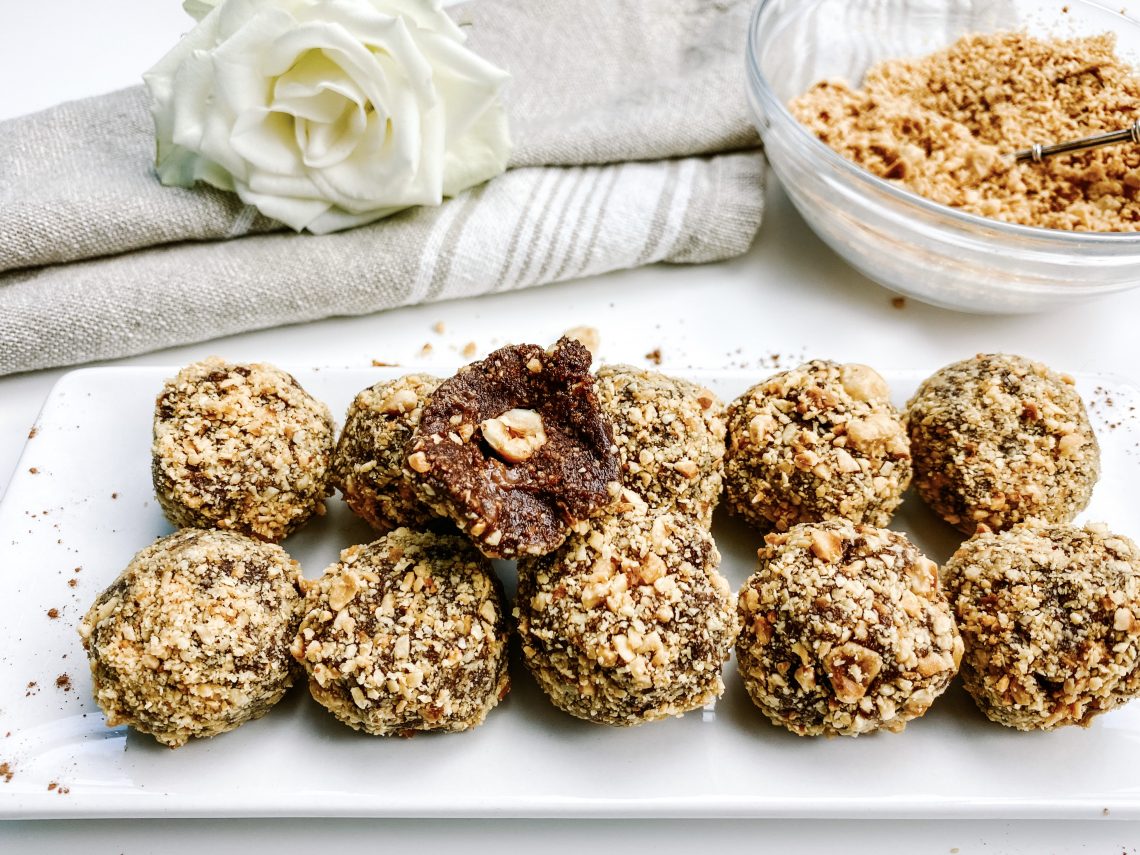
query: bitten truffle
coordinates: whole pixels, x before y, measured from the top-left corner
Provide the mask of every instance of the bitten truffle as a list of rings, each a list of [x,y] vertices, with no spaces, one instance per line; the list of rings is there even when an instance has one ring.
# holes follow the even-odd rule
[[[653,510],[681,512],[709,526],[721,492],[725,446],[724,406],[713,393],[688,381],[625,365],[605,366],[597,371],[598,396],[603,410],[610,419],[621,465],[622,485],[637,493]]]
[[[1099,447],[1082,401],[1070,378],[1018,355],[982,354],[944,367],[925,381],[908,404],[908,422],[917,492],[943,519],[970,535],[980,522],[996,531],[1032,517],[1055,523],[1068,523],[1088,504],[1099,473]]]
[[[739,670],[752,701],[772,722],[800,735],[854,736],[879,730],[901,731],[908,721],[923,715],[956,674],[964,648],[948,602],[939,590],[938,568],[900,533],[843,521],[797,525],[786,532],[767,534],[756,572],[746,581],[738,597],[741,632],[736,648]]]
[[[407,449],[406,465],[424,503],[441,515],[450,517],[488,557],[508,557],[546,553],[561,545],[570,528],[606,507],[618,490],[618,461],[608,418],[600,411],[590,366],[591,355],[579,342],[563,338],[548,351],[534,345],[507,346],[464,368],[440,385],[428,402]]]
[[[728,447],[725,462],[725,498],[728,509],[763,530],[784,530],[795,524],[837,518],[878,526],[887,526],[911,479],[911,463],[904,420],[890,402],[888,385],[878,373],[864,365],[816,360],[774,376],[753,387],[730,405],[728,416]]]
[[[479,725],[510,689],[507,668],[507,628],[501,587],[485,559],[464,539],[454,535],[414,532],[401,527],[365,546],[352,546],[310,586],[304,605],[305,614],[291,651],[308,673],[311,695],[340,721],[358,730],[377,735],[410,735],[417,731],[462,731]]]
[[[516,604],[523,655],[529,670],[555,706],[579,718],[610,725],[626,726],[682,714],[716,700],[724,690],[720,669],[730,654],[737,630],[734,595],[717,569],[720,557],[708,531],[699,522],[679,514],[661,513],[651,516],[633,513],[595,521],[585,533],[574,533],[556,553],[520,562]]]
[[[100,594],[78,626],[90,662],[95,699],[106,715],[108,726],[126,724],[173,748],[195,737],[208,737],[228,731],[269,711],[292,683],[296,667],[288,651],[300,618],[300,568],[281,548],[229,532],[188,528],[161,539],[139,552],[113,584]]]
[[[315,513],[323,513],[328,469],[333,445],[333,423],[327,407],[307,394],[292,376],[267,364],[240,365],[212,358],[185,367],[165,385],[157,399],[153,429],[152,473],[155,492],[166,517],[175,525],[232,530],[275,543],[304,523]]]
[[[1140,695],[1140,552],[1134,542],[1099,525],[1078,526],[1030,522],[1001,533],[982,532],[964,544],[944,567],[945,587],[954,606],[966,649],[961,671],[964,685],[984,714],[996,723],[1022,730],[1049,730],[1066,725],[1088,726],[1092,718]]]
[[[421,502],[404,468],[405,448],[420,420],[425,403],[442,381],[429,375],[413,374],[393,380],[379,382],[358,394],[348,410],[344,427],[334,453],[331,468],[331,483],[342,492],[348,506],[381,534],[397,527],[423,528],[438,516]]]

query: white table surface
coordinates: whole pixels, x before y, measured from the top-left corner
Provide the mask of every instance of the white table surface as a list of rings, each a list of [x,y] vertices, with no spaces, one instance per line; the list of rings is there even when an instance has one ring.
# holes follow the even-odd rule
[[[886,368],[935,367],[982,350],[1020,352],[1067,371],[1112,372],[1140,380],[1140,290],[1050,315],[978,318],[909,303],[902,310],[892,306],[892,295],[852,271],[813,236],[776,186],[771,186],[766,220],[753,250],[744,259],[700,268],[658,267],[505,295],[404,309],[368,317],[331,320],[237,336],[119,361],[175,367],[213,353],[236,359],[334,366],[368,366],[372,360],[448,365],[461,360],[457,352],[471,340],[481,353],[508,341],[550,341],[570,325],[589,324],[601,331],[603,360],[644,363],[645,353],[660,348],[664,369],[745,367],[770,370],[775,353],[784,365],[812,355],[859,361]],[[121,853],[283,852],[352,848],[434,851],[459,849],[475,853],[531,848],[548,853],[607,850],[918,853],[1136,852],[1140,847],[1140,824],[1108,819],[1095,822],[667,821],[518,821],[228,820],[6,822],[0,825],[0,853],[51,852]],[[175,0],[7,2],[0,37],[0,119],[133,83],[190,24]],[[53,382],[64,372],[57,370],[0,378],[0,493],[5,489],[30,427]],[[1140,0],[1126,0],[1121,7],[1140,10]]]

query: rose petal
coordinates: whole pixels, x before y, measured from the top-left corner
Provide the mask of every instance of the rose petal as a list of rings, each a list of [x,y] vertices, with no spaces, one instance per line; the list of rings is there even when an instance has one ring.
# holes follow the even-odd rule
[[[251,169],[284,174],[295,174],[301,170],[301,157],[294,140],[293,120],[291,116],[264,108],[252,108],[239,116],[229,137],[229,143],[235,152],[247,161]]]
[[[326,234],[366,224],[392,215],[406,209],[405,207],[395,207],[374,209],[361,214],[350,213],[334,206],[307,224],[306,229],[315,234]]]
[[[345,77],[341,69],[323,51],[315,50],[307,53],[289,70],[274,81],[272,105],[274,109],[313,121],[332,122],[342,113],[346,100],[361,106],[368,102],[365,95],[353,81]]]
[[[211,56],[217,80],[216,88],[218,101],[236,116],[253,107],[268,107],[273,83],[260,70],[260,58],[270,45],[296,27],[294,18],[283,10],[270,8],[260,11],[244,21],[232,35],[212,52]],[[220,7],[223,12],[229,9],[230,2]]]
[[[300,232],[330,208],[329,203],[317,200],[259,194],[244,185],[236,185],[235,190],[244,203],[254,206],[265,215],[280,221]]]
[[[490,106],[467,130],[464,136],[450,142],[444,159],[442,187],[444,196],[453,196],[471,187],[484,182],[500,174],[507,168],[511,147],[508,122],[504,105],[499,102]]]
[[[362,108],[346,104],[343,114],[335,123],[320,123],[298,122],[299,128],[304,131],[304,143],[299,142],[303,152],[303,161],[310,170],[330,168],[350,157],[357,148],[366,132],[368,121],[366,113]]]
[[[459,45],[431,33],[422,33],[418,38],[421,49],[434,70],[434,82],[447,112],[447,123],[449,140],[465,135],[470,127],[487,109],[500,100],[500,91],[509,79],[508,74]]]
[[[414,23],[416,27],[424,30],[443,33],[447,37],[463,44],[467,35],[443,10],[441,0],[371,0],[373,8],[382,14],[402,17]]]
[[[322,201],[327,201],[307,174],[296,174],[292,175],[255,171],[251,176],[250,181],[245,183],[252,192],[263,195],[294,196],[302,199]]]
[[[358,85],[367,100],[377,104],[383,103],[383,81],[378,78],[372,53],[339,24],[317,21],[300,23],[297,27],[275,39],[260,58],[259,71],[267,77],[274,78],[286,73],[309,51],[321,50],[330,61],[340,68],[345,77]]]

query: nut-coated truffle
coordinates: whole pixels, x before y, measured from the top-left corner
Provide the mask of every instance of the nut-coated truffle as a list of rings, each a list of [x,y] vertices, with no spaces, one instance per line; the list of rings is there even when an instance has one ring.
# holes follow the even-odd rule
[[[739,670],[752,701],[772,722],[800,735],[858,735],[878,730],[901,731],[908,721],[924,714],[956,674],[964,648],[947,601],[939,589],[938,568],[900,533],[836,520],[797,526],[785,532],[767,534],[757,570],[745,583],[738,597],[741,631],[736,647]]]
[[[944,567],[944,578],[966,648],[961,673],[965,687],[985,715],[995,722],[1022,730],[1049,730],[1065,725],[1088,725],[1094,716],[1112,709],[1140,694],[1140,549],[1130,540],[1099,525],[1047,524],[1035,521],[998,533],[983,531],[964,544]]]
[[[574,533],[556,553],[520,562],[517,614],[524,659],[536,681],[557,707],[577,717],[610,725],[631,725],[677,715],[714,701],[724,690],[720,669],[730,654],[737,629],[734,595],[717,569],[720,557],[707,528],[684,514],[631,512],[594,521],[586,531]]]
[[[864,365],[816,360],[778,374],[752,387],[730,405],[728,419],[728,446],[725,462],[725,499],[728,509],[762,530],[784,530],[799,523],[841,519],[878,526],[887,526],[911,479],[911,459],[905,426],[899,412],[891,405],[888,386],[878,373]]]
[[[288,651],[300,618],[300,568],[281,548],[231,532],[187,528],[159,540],[136,555],[119,577],[97,597],[78,628],[90,662],[96,703],[105,711],[108,726],[126,724],[176,748],[194,737],[210,737],[266,714],[292,684],[296,667]]]
[[[982,354],[944,367],[925,381],[908,404],[908,424],[918,494],[945,520],[970,535],[980,523],[996,531],[1033,517],[1052,523],[1068,523],[1088,504],[1099,473],[1099,447],[1082,401],[1070,377],[1056,373],[1044,365],[1019,356],[1000,354]]]
[[[311,695],[345,725],[375,735],[409,735],[417,731],[463,731],[479,725],[510,689],[507,668],[507,627],[501,587],[486,560],[462,537],[431,532],[419,533],[400,527],[368,545],[351,547],[309,587],[304,604],[304,616],[291,650],[308,674]]]
[[[333,446],[333,423],[327,407],[307,394],[292,376],[268,364],[232,364],[213,357],[184,368],[165,384],[157,399],[153,426],[152,475],[157,498],[168,519],[175,525],[232,530],[273,543],[280,540],[317,513],[323,513],[327,486],[327,473]]]

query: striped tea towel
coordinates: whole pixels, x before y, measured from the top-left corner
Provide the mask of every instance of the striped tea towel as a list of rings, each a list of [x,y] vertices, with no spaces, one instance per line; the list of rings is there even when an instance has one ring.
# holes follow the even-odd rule
[[[468,29],[471,47],[513,74],[507,96],[515,147],[508,172],[435,208],[417,208],[355,230],[320,236],[287,232],[228,194],[201,185],[191,190],[162,187],[152,173],[153,129],[141,86],[0,123],[0,374],[121,356],[270,326],[520,288],[661,261],[700,262],[729,258],[747,249],[761,220],[764,165],[747,113],[742,79],[747,0],[476,0],[451,11]]]

